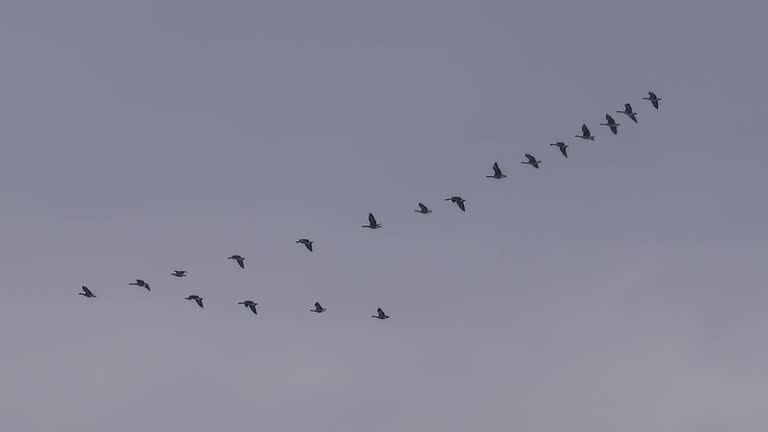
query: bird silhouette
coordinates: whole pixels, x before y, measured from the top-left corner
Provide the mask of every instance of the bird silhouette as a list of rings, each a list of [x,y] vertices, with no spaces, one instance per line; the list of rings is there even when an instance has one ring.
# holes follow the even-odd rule
[[[136,282],[129,283],[129,285],[132,285],[145,288],[148,291],[152,290],[151,289],[149,285],[144,280],[138,279],[137,278]]]
[[[418,213],[425,214],[427,214],[432,212],[426,205],[420,202],[418,203],[419,209],[415,210],[414,211]]]
[[[381,308],[377,308],[377,315],[372,315],[373,318],[376,318],[381,320],[388,319],[389,317],[389,316],[385,314],[383,310]]]
[[[536,160],[536,158],[530,154],[526,153],[525,156],[528,160],[525,162],[521,162],[521,164],[527,164],[533,166],[533,167],[538,169],[540,164],[543,162],[539,160]]]
[[[605,116],[607,122],[605,123],[601,123],[600,125],[606,126],[610,128],[610,130],[615,134],[613,135],[617,135],[617,130],[620,125],[618,122],[617,124],[611,115],[607,114]]]
[[[171,275],[178,278],[184,277],[186,276],[188,272],[187,271],[179,270],[175,270]]]
[[[566,148],[570,147],[563,142],[557,142],[555,143],[550,144],[550,146],[557,146],[562,155],[566,158],[568,158],[567,152]]]
[[[248,308],[254,313],[252,314],[258,314],[256,307],[259,304],[250,300],[246,300],[241,302],[237,304],[243,305]]]
[[[628,103],[624,104],[625,109],[622,111],[616,111],[616,113],[621,113],[627,115],[631,120],[637,124],[638,122],[637,117],[637,113],[633,112],[633,110],[631,106],[631,104]]]
[[[650,91],[648,92],[649,96],[650,97],[646,97],[642,98],[645,100],[649,100],[652,104],[654,108],[658,110],[659,108],[659,102],[662,98],[658,98],[654,92]]]
[[[88,287],[84,286],[81,287],[81,288],[83,292],[78,293],[78,295],[81,295],[87,298],[91,298],[96,297]]]
[[[228,258],[228,259],[235,260],[237,264],[238,265],[243,269],[245,268],[244,265],[245,258],[239,255],[233,255],[229,257]]]
[[[307,239],[301,239],[296,241],[296,243],[298,243],[303,244],[311,253],[313,250],[313,242]]]
[[[191,295],[187,297],[186,296],[186,300],[194,300],[200,308],[203,308],[203,298],[200,297],[196,295]]]
[[[326,311],[326,307],[325,309],[319,302],[315,302],[314,307],[315,305],[315,309],[309,310],[316,313],[322,313]]]
[[[586,124],[583,124],[581,130],[582,128],[582,135],[576,135],[575,137],[587,140],[592,140],[594,142],[595,138],[591,133],[589,129]]]
[[[456,196],[444,199],[447,201],[451,201],[457,205],[461,210],[462,211],[466,211],[465,202],[467,201],[462,198],[463,197]]]
[[[493,166],[492,167],[493,171],[493,175],[485,176],[488,178],[501,179],[507,177],[507,176],[503,174],[497,162],[494,162]]]
[[[381,224],[378,223],[376,219],[372,213],[369,213],[368,217],[369,223],[369,225],[361,226],[365,228],[376,229],[381,228]]]

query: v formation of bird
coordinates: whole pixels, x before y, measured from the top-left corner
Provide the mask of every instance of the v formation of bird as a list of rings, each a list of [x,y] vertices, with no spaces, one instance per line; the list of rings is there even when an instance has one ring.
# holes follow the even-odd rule
[[[614,135],[618,135],[618,127],[622,125],[616,121],[609,113],[605,115],[606,122],[599,125],[608,127]],[[624,110],[615,112],[625,115],[637,125],[637,114],[629,103],[625,103]],[[529,165],[536,169],[540,168],[542,161],[537,159],[531,153],[524,153],[526,160],[519,163]],[[500,168],[498,162],[494,162],[492,169],[492,174],[485,177],[500,180],[507,177]],[[466,211],[466,200],[458,195],[444,199],[455,204],[462,212]],[[595,137],[585,123],[581,128],[582,134],[574,137],[585,140],[594,141]],[[382,227],[373,214],[369,212],[368,219],[368,224],[361,227],[374,230]],[[648,96],[641,99],[649,101],[657,111],[661,100],[654,92],[649,91]],[[565,142],[560,141],[548,145],[557,147],[563,157],[568,158],[568,146]],[[258,315],[256,307],[259,304],[251,300],[245,300],[238,303],[249,309],[254,315]],[[302,238],[295,242],[304,246],[310,252],[314,252],[313,246],[314,242],[306,238]],[[233,260],[241,269],[245,270],[245,258],[239,255],[233,255],[227,258]],[[203,298],[197,295],[189,295],[185,299],[196,303],[199,308],[203,309]],[[150,285],[142,279],[137,279],[129,284],[151,291]],[[96,296],[88,287],[83,286],[78,294],[87,298],[95,298]],[[388,315],[379,307],[371,317],[382,320],[389,319]],[[420,201],[415,212],[422,214],[432,213],[431,209]],[[324,313],[327,309],[318,302],[314,302],[314,308],[309,311],[316,313]],[[175,270],[170,274],[177,278],[187,277],[188,272],[184,270]]]

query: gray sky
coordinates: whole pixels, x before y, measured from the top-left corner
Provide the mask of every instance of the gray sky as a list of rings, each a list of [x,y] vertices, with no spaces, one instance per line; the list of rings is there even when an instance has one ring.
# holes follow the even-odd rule
[[[0,186],[4,211],[0,225],[0,269],[5,287],[0,308],[0,431],[287,431],[498,430],[600,432],[766,430],[768,383],[765,192],[767,152],[762,124],[766,117],[765,2],[641,1],[323,1],[6,1],[0,9]],[[629,101],[640,115],[638,126],[616,114],[622,126],[616,138],[597,123]],[[598,137],[594,144],[573,139],[585,121]],[[572,144],[568,161],[546,144],[563,139]],[[503,182],[486,179],[494,160],[510,175]],[[527,151],[544,161],[539,171],[519,164]],[[236,303],[247,297],[262,304],[257,318]],[[658,112],[641,99],[650,89],[664,99]],[[442,199],[454,194],[468,199],[466,214]],[[370,210],[381,220],[382,230],[361,229]],[[236,252],[248,258],[245,272],[224,258]],[[317,241],[312,256],[294,241],[303,236]],[[393,317],[385,322],[368,318],[379,305]],[[205,297],[205,311],[183,299],[191,293]],[[428,217],[412,212],[419,200],[435,209]],[[152,293],[126,284],[137,277],[149,281]],[[82,283],[94,289],[96,300],[75,295]],[[328,307],[326,315],[308,313],[316,299]],[[178,281],[168,274],[175,269],[188,269],[189,277]]]

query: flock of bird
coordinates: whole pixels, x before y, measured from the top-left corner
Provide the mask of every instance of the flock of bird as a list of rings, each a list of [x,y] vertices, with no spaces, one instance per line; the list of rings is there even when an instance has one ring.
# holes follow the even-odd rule
[[[605,115],[606,122],[599,125],[607,126],[614,135],[618,135],[618,128],[621,124],[616,122],[610,114]],[[625,115],[637,124],[637,113],[633,111],[631,104],[626,103],[623,110],[615,112]],[[525,153],[526,160],[520,163],[539,169],[542,162],[529,153]],[[582,134],[574,137],[594,142],[595,138],[585,123],[581,128]],[[466,200],[459,196],[454,196],[444,199],[456,204],[461,211],[466,211]],[[506,177],[496,161],[492,167],[493,174],[485,177],[499,180]],[[382,227],[373,214],[369,212],[368,219],[368,225],[363,225],[362,228],[377,229]],[[653,91],[649,91],[648,96],[641,99],[649,101],[655,109],[659,109],[660,100]],[[245,300],[238,303],[249,309],[254,315],[258,315],[257,303],[251,300]],[[568,145],[561,141],[549,145],[556,147],[564,157],[568,158]],[[239,255],[233,255],[227,258],[233,260],[241,269],[245,269],[245,258]],[[128,284],[151,291],[150,285],[144,280],[139,279]],[[189,295],[185,299],[196,303],[200,308],[204,307],[203,298],[197,295]],[[304,245],[309,252],[313,252],[313,241],[303,238],[295,242]],[[419,202],[415,213],[428,214],[432,212],[424,203]],[[370,317],[382,320],[390,318],[379,306],[375,314]],[[88,298],[93,298],[97,296],[87,287],[82,285],[82,292],[77,294]],[[314,309],[310,309],[311,312],[324,313],[327,309],[318,302],[314,302]],[[187,270],[175,270],[170,275],[179,278],[187,276]]]

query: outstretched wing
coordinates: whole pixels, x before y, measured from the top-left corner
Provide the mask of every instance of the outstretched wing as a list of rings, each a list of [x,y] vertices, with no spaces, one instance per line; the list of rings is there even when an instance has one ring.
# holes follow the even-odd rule
[[[90,289],[85,286],[82,286],[82,289],[85,294],[89,296],[92,296],[93,294]]]
[[[529,163],[535,163],[536,159],[530,154],[526,153],[525,156],[527,159]]]
[[[244,258],[240,258],[236,259],[237,264],[243,269],[244,269]]]
[[[583,123],[582,128],[582,132],[584,136],[591,136],[590,131],[585,123],[584,125]]]
[[[632,111],[632,109],[631,104],[627,103],[623,106],[625,106],[625,110],[627,113],[631,113]]]
[[[497,162],[494,162],[493,167],[494,175],[497,176],[501,176],[502,174],[502,173],[499,166]]]
[[[369,221],[370,226],[376,226],[377,224],[377,223],[376,219],[372,213],[369,213],[368,219]]]
[[[657,99],[657,97],[654,92],[650,91],[648,93],[650,98],[653,99]]]
[[[256,305],[254,304],[250,304],[248,307],[253,313],[257,315],[258,313],[256,309]]]
[[[615,124],[615,120],[608,114],[606,114],[605,118],[609,124]]]
[[[567,148],[564,146],[560,146],[560,151],[563,155],[563,156],[567,158],[568,157],[567,152]]]
[[[428,210],[427,206],[420,202],[418,203],[420,210],[424,212]]]
[[[465,205],[464,201],[458,201],[456,202],[459,208],[463,211],[465,211]]]

